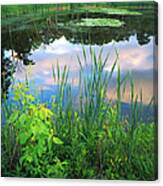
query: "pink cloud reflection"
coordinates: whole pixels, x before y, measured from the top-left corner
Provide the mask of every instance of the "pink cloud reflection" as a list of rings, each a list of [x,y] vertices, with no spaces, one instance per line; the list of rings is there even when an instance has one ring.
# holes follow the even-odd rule
[[[36,81],[37,85],[45,88],[49,87],[55,83],[52,77],[52,66],[53,64],[56,68],[57,62],[62,70],[66,64],[69,68],[70,72],[70,77],[69,81],[74,85],[78,85],[78,77],[79,65],[77,61],[77,55],[79,55],[83,65],[84,61],[82,54],[82,49],[81,44],[73,44],[66,40],[64,36],[59,39],[48,45],[42,44],[37,50],[33,51],[31,57],[37,63],[31,67],[31,79]],[[105,68],[105,70],[110,71],[112,65],[116,57],[114,48],[118,49],[119,55],[119,60],[122,72],[130,70],[135,71],[145,71],[153,69],[153,45],[154,41],[152,37],[148,44],[141,46],[137,43],[136,35],[130,37],[129,41],[124,41],[116,43],[117,42],[113,42],[103,45],[103,57],[107,55],[108,52],[112,52]],[[30,67],[26,67],[23,71],[17,71],[16,75],[16,79],[22,81],[25,77],[25,71]],[[148,85],[145,90],[148,95],[148,89],[150,89],[150,95],[153,87],[153,80],[149,83],[144,83],[143,77],[139,79],[139,82],[142,81],[144,86]],[[91,58],[89,54],[90,49],[88,45],[85,45],[86,52],[87,56],[87,63],[91,65]],[[97,45],[93,45],[92,47],[98,55],[101,47]]]

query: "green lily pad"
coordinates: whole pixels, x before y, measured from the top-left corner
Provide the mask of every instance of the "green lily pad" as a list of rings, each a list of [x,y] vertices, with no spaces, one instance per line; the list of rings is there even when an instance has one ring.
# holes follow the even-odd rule
[[[125,9],[111,8],[93,8],[95,9],[91,8],[93,9],[88,10],[88,12],[93,13],[105,13],[111,15],[141,15],[143,14],[137,11],[132,11]]]
[[[86,19],[81,19],[81,21],[76,23],[75,25],[77,26],[88,27],[120,27],[125,24],[124,23],[124,22],[117,19],[105,18],[94,18],[96,19],[88,18],[84,18]]]

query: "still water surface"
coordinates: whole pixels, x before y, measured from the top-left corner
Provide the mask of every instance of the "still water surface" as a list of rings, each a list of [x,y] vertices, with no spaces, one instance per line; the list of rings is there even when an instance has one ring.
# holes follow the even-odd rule
[[[62,71],[66,64],[70,70],[69,83],[71,83],[74,87],[78,85],[79,81],[79,71],[80,67],[77,60],[77,56],[79,56],[84,66],[84,61],[82,51],[82,44],[74,44],[70,42],[63,35],[61,38],[57,39],[48,45],[43,43],[39,47],[38,49],[30,51],[29,59],[35,62],[35,65],[32,65],[31,67],[23,65],[22,61],[17,62],[17,69],[15,74],[14,74],[16,82],[21,82],[25,81],[27,73],[30,81],[34,81],[36,87],[44,92],[44,96],[48,98],[49,97],[49,93],[54,94],[54,81],[52,73],[52,65],[57,66],[58,62]],[[154,55],[153,51],[154,37],[150,37],[150,42],[142,46],[138,43],[136,34],[129,37],[129,41],[121,41],[117,42],[113,41],[103,45],[103,59],[110,51],[110,56],[106,65],[105,70],[110,72],[112,65],[116,58],[115,48],[118,49],[119,55],[119,61],[121,66],[121,70],[122,76],[128,72],[128,71],[132,73],[135,81],[135,90],[138,94],[142,87],[143,95],[143,102],[148,104],[153,94],[153,71],[154,65],[153,63]],[[115,99],[116,93],[116,70],[115,70],[112,81],[110,89],[108,89],[108,97]],[[87,58],[87,66],[91,65],[90,45],[83,45],[86,50]],[[102,46],[99,45],[91,45],[92,49],[94,49],[98,55]],[[130,100],[129,95],[131,90],[127,89],[124,99],[126,102]],[[6,50],[5,54],[10,56],[10,52]],[[89,68],[87,68],[87,72],[89,75]],[[46,95],[48,91],[48,97]]]
[[[146,105],[154,95],[153,76],[154,78],[155,67],[154,60],[157,54],[157,36],[154,29],[155,22],[153,9],[143,10],[138,10],[142,15],[107,15],[102,13],[98,14],[78,14],[71,16],[71,14],[65,15],[57,15],[57,24],[56,21],[56,16],[51,15],[46,15],[38,20],[36,19],[31,23],[35,26],[31,27],[31,24],[22,25],[17,24],[7,26],[2,24],[2,62],[6,65],[5,61],[7,60],[12,63],[16,64],[16,69],[12,76],[14,77],[16,83],[25,81],[27,73],[29,82],[35,82],[35,88],[42,91],[42,99],[45,101],[49,100],[50,96],[56,94],[56,86],[53,79],[52,72],[52,65],[56,66],[57,62],[62,70],[65,64],[70,68],[69,78],[69,82],[72,86],[74,96],[77,96],[77,88],[79,80],[79,65],[77,61],[77,54],[84,65],[84,61],[82,53],[82,44],[86,50],[87,58],[87,65],[85,68],[86,73],[89,74],[91,62],[90,53],[90,46],[95,50],[97,55],[103,46],[103,59],[109,51],[110,55],[105,68],[106,71],[110,71],[112,65],[116,58],[115,49],[117,49],[119,54],[119,60],[121,68],[121,75],[124,76],[128,71],[132,73],[135,85],[135,93],[140,93],[141,87],[143,94],[143,101]],[[74,28],[69,25],[69,21],[76,20],[76,16],[79,20],[86,16],[89,17],[109,17],[118,19],[126,23],[121,28],[103,27],[99,27],[83,29]],[[110,86],[108,86],[108,90],[107,97],[110,99],[116,99],[116,69],[115,71]],[[130,89],[128,85],[122,101],[129,102],[130,98]],[[9,98],[11,94],[10,80],[8,86],[4,86],[9,93]],[[52,23],[55,18],[55,24],[50,26],[49,25],[49,19]],[[31,61],[33,65],[28,65],[28,61]],[[10,77],[11,73],[9,71],[8,76]],[[5,76],[4,81],[9,77]],[[33,18],[31,15],[31,21]]]

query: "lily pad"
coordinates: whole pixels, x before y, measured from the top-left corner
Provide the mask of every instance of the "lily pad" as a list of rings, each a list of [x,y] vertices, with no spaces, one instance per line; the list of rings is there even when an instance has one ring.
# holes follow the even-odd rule
[[[124,23],[124,22],[117,19],[107,18],[84,18],[86,19],[81,19],[81,21],[76,23],[75,25],[77,26],[88,27],[120,27],[125,24]]]
[[[93,9],[88,10],[88,12],[93,13],[103,13],[111,15],[141,15],[143,14],[137,11],[132,11],[125,9],[111,8],[93,8],[95,9],[91,8]]]

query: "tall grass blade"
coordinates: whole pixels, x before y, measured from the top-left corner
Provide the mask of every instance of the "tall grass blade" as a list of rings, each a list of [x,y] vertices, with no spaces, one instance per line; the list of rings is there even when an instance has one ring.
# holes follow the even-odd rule
[[[79,56],[77,54],[77,60],[80,66],[80,69],[83,70],[82,64]]]
[[[118,114],[117,115],[118,121],[120,121],[121,109],[121,82],[120,69],[120,65],[118,62],[118,66],[117,79],[117,110]]]
[[[57,60],[57,77],[58,83],[60,80],[60,68]]]
[[[87,59],[86,52],[84,45],[82,43],[82,52],[84,59],[85,63],[87,63]]]
[[[52,72],[54,83],[56,80],[55,68],[53,64],[52,67]]]

